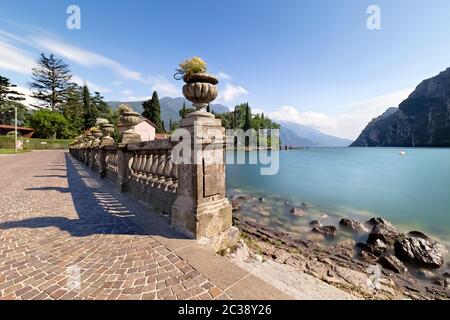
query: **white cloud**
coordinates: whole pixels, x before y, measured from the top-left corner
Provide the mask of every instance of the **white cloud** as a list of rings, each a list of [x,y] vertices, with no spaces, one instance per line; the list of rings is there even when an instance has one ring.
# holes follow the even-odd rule
[[[119,86],[123,84],[123,82],[121,81],[114,81],[111,83],[115,86]]]
[[[150,84],[152,92],[153,91],[157,91],[160,98],[161,97],[166,97],[164,96],[173,97],[177,97],[181,95],[181,89],[179,89],[171,82],[163,77],[159,76],[160,77],[152,78],[147,82]]]
[[[334,128],[338,125],[335,120],[326,114],[309,111],[301,112],[294,107],[290,106],[282,106],[279,110],[269,113],[269,116],[274,119],[280,121],[294,122],[297,123],[310,126],[320,130],[326,130]]]
[[[224,89],[220,92],[219,93],[218,101],[231,102],[235,100],[240,97],[248,94],[248,91],[244,88],[242,86],[230,84],[231,83],[227,83]]]
[[[130,102],[139,101],[145,101],[151,99],[151,96],[128,96],[121,98],[120,101]]]
[[[86,83],[90,91],[98,92],[102,94],[111,92],[112,90],[109,88],[100,86],[96,84],[89,81],[85,80],[78,76],[74,75],[72,77],[72,81],[80,86],[82,86]]]
[[[32,68],[35,64],[35,60],[29,56],[26,52],[16,47],[5,42],[0,39],[0,69],[3,69],[23,74],[31,74]]]
[[[130,96],[134,93],[130,90],[122,90],[121,93],[127,96]]]
[[[14,89],[18,92],[24,94],[24,96],[25,100],[21,101],[20,102],[26,106],[31,107],[33,105],[40,105],[42,102],[34,98],[32,98],[32,92],[30,89],[20,86],[18,86]]]
[[[219,80],[223,80],[228,81],[232,80],[232,77],[228,74],[224,72],[221,71],[216,74],[216,75]]]
[[[367,99],[354,102],[342,107],[338,113],[331,114],[319,113],[311,111],[300,112],[295,107],[289,106],[284,106],[275,111],[267,113],[269,116],[279,121],[288,121],[311,126],[325,133],[349,139],[356,139],[361,132],[372,119],[382,114],[388,107],[397,107],[402,101],[406,99],[413,90],[413,88],[407,88]]]

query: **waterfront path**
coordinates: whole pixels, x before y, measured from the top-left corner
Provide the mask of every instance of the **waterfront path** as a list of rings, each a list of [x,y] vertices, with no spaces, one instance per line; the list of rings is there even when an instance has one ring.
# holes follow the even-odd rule
[[[151,213],[148,208],[118,192],[109,183],[98,178],[65,151],[34,151],[26,154],[0,156],[0,298],[7,299],[289,299],[290,297],[249,272],[245,271],[224,258],[216,255],[193,240],[187,239],[173,230],[159,217]]]

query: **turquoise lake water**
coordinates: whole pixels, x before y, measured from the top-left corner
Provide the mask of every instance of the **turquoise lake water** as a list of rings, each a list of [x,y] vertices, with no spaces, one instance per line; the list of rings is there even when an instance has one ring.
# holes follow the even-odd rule
[[[279,151],[279,171],[276,175],[266,176],[260,175],[260,165],[245,165],[229,164],[233,158],[233,154],[227,151],[227,190],[229,195],[245,194],[254,195],[254,202],[246,205],[239,214],[246,215],[260,222],[293,232],[302,232],[310,220],[317,217],[335,224],[341,216],[357,218],[361,221],[378,215],[387,218],[403,231],[418,230],[426,232],[448,242],[450,241],[450,149],[366,148],[312,148],[305,150]],[[292,217],[289,212],[293,205],[299,205],[305,201],[308,205],[309,216],[305,218]],[[265,201],[258,203],[257,197],[264,197]],[[404,156],[400,155],[401,150],[405,152]]]

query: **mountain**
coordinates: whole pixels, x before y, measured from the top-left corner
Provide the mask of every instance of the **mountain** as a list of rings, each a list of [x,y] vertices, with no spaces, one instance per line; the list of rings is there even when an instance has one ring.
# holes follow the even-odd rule
[[[192,103],[189,101],[181,97],[173,98],[168,97],[164,97],[160,99],[159,98],[161,110],[161,117],[164,122],[167,130],[171,118],[173,122],[174,121],[180,121],[179,111],[182,107],[184,102],[186,103],[186,107],[192,107]],[[142,104],[145,101],[131,101],[127,102],[115,101],[109,101],[108,104],[111,108],[116,109],[120,104],[124,103],[130,105],[135,112],[142,113],[143,109]],[[212,111],[216,113],[223,113],[229,111],[228,107],[220,104],[211,104]]]
[[[280,122],[281,127],[280,132],[281,145],[303,146],[316,147],[341,147],[348,146],[353,142],[350,140],[341,138],[325,134],[320,131],[309,126],[290,122]]]
[[[435,77],[423,81],[406,100],[401,103],[398,109],[390,108],[383,114],[377,118],[373,119],[362,132],[358,138],[351,146],[358,147],[374,147],[378,146],[393,147],[450,147],[450,67]]]

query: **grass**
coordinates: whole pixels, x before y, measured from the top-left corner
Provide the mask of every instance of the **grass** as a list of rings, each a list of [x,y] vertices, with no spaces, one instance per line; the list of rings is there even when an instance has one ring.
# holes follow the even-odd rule
[[[6,149],[0,148],[0,154],[16,154],[15,149]],[[23,150],[17,150],[17,153],[24,153],[29,151],[30,150],[25,150],[21,149]]]

